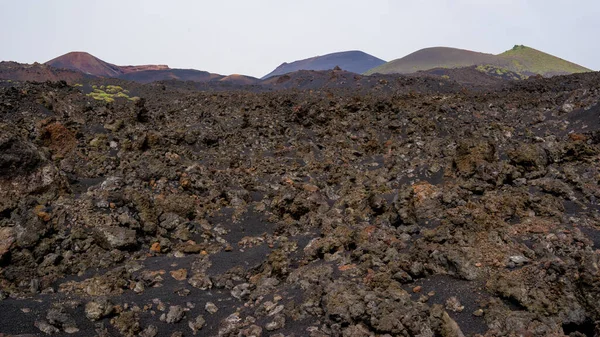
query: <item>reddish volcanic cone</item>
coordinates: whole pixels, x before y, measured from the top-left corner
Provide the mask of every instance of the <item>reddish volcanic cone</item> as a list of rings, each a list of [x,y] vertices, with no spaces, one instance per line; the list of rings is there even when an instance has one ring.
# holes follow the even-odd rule
[[[103,61],[86,52],[71,52],[64,55],[60,56],[45,63],[46,64],[58,68],[74,70],[95,76],[110,77],[116,77],[124,73],[122,69],[118,66]]]

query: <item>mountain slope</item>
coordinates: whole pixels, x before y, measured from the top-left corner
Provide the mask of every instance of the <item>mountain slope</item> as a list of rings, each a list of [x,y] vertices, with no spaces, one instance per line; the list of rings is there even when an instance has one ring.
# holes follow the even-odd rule
[[[82,72],[83,73],[96,76],[109,77],[116,77],[124,73],[122,69],[118,66],[106,62],[86,52],[71,52],[46,62],[45,64],[61,69],[68,69]]]
[[[237,84],[242,85],[251,85],[259,83],[259,79],[249,76],[237,74],[231,74],[233,75],[226,76],[218,80],[220,81],[218,82],[229,83]]]
[[[169,70],[168,65],[150,65],[118,66],[104,61],[86,52],[71,52],[46,62],[45,64],[60,69],[67,69],[81,72],[90,75],[104,77],[118,77],[123,75],[142,71]]]
[[[575,73],[588,72],[592,70],[532,48],[520,45],[515,47],[497,56],[510,60],[510,65],[506,68],[512,71],[521,72],[528,72],[548,76]]]
[[[157,81],[168,80],[195,81],[193,82],[207,82],[213,80],[222,78],[224,76],[203,71],[192,69],[168,69],[166,70],[149,70],[133,72],[121,75],[118,77],[121,79],[133,81],[141,83],[148,83]]]
[[[413,73],[422,70],[426,70],[434,68],[455,68],[464,67],[481,64],[495,63],[497,58],[494,54],[486,54],[472,51],[445,47],[433,47],[419,50],[402,58],[391,61],[368,71],[367,74],[378,73],[386,74],[391,73]]]
[[[539,74],[545,76],[592,71],[586,68],[526,46],[515,46],[514,48],[499,55],[488,54],[454,48],[442,47],[426,48],[369,70],[366,74],[380,73],[384,74],[397,73],[405,74],[435,68],[454,68],[485,65],[501,68],[514,72],[527,75]]]
[[[289,63],[284,63],[268,74],[261,79],[266,79],[270,77],[281,75],[300,70],[327,70],[335,68],[337,66],[346,71],[357,73],[361,74],[368,70],[383,64],[385,63],[385,61],[361,51],[347,51],[343,52],[338,52],[296,61]]]
[[[34,81],[38,82],[51,81],[59,81],[63,80],[69,83],[77,83],[84,79],[94,78],[94,76],[82,73],[83,72],[66,69],[61,69],[52,67],[45,64],[36,63],[32,64],[23,64],[15,62],[8,62],[2,61],[0,64],[0,79],[18,81]]]
[[[133,66],[119,66],[123,74],[127,74],[129,73],[141,71],[158,70],[169,70],[170,68],[166,65],[137,65]]]
[[[226,76],[193,69],[172,69],[165,65],[141,65],[119,66],[106,62],[86,52],[71,52],[56,58],[45,63],[44,66],[59,71],[70,71],[83,76],[93,76],[117,78],[142,83],[149,83],[159,81],[169,80],[192,81],[202,83],[213,81],[219,81],[236,85],[247,85],[257,83],[258,79],[252,77],[240,75],[234,75]],[[7,76],[17,76],[14,70],[5,71]],[[27,76],[19,75],[18,79],[25,79],[32,76],[27,72]]]

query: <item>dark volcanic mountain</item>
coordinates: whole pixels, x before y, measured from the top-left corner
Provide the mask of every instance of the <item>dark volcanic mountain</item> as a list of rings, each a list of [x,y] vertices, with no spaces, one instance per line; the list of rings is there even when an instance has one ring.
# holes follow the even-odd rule
[[[270,73],[263,77],[262,79],[266,79],[270,77],[281,75],[300,70],[327,70],[332,69],[338,66],[342,69],[351,72],[362,74],[368,70],[386,63],[385,61],[361,51],[344,51],[310,58],[282,64]]]

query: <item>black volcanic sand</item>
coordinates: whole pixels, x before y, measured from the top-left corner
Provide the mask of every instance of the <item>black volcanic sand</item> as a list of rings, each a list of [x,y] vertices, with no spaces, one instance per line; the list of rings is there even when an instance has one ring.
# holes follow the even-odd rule
[[[300,72],[273,79],[266,86],[229,86],[169,81],[145,85],[116,80],[93,80],[80,89],[63,83],[0,82],[0,336],[38,335],[79,336],[344,336],[596,336],[600,334],[600,121],[600,73],[511,81],[471,78],[466,70],[458,82],[425,74],[406,76],[360,76],[342,71]],[[87,85],[119,84],[141,100],[96,101],[85,95]]]

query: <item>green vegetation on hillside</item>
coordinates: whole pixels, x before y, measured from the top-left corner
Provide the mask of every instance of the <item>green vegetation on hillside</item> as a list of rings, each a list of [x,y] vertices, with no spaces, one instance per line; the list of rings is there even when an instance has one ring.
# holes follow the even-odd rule
[[[436,68],[454,68],[474,66],[494,67],[497,75],[503,75],[502,71],[509,71],[517,74],[519,78],[537,74],[545,76],[586,72],[591,70],[573,63],[554,56],[523,45],[516,45],[511,49],[498,55],[487,54],[453,48],[439,47],[423,49],[399,59],[394,60],[366,72],[367,75],[378,73],[386,74],[395,73],[409,73]],[[477,69],[489,73],[489,69]]]
[[[400,59],[394,60],[372,69],[366,72],[367,75],[377,73],[387,74],[392,73],[414,73],[418,71],[427,70],[435,68],[454,68],[467,67],[482,64],[495,64],[497,57],[494,55],[453,48],[441,47],[434,47],[432,48],[425,48],[410,54]]]
[[[491,65],[478,65],[475,69],[479,71],[495,77],[501,77],[507,79],[516,80],[520,80],[527,79],[528,76],[517,72],[511,71],[507,69],[498,67]]]
[[[105,86],[103,85],[99,87],[95,85],[92,86],[93,91],[86,95],[96,100],[101,100],[110,103],[115,101],[115,98],[124,98],[133,101],[139,99],[139,97],[129,97],[129,91],[124,89],[119,86],[109,85]]]
[[[540,74],[546,76],[561,74],[588,72],[591,70],[554,56],[523,45],[516,45],[511,49],[497,56],[510,60],[510,65],[509,69],[516,72]]]

